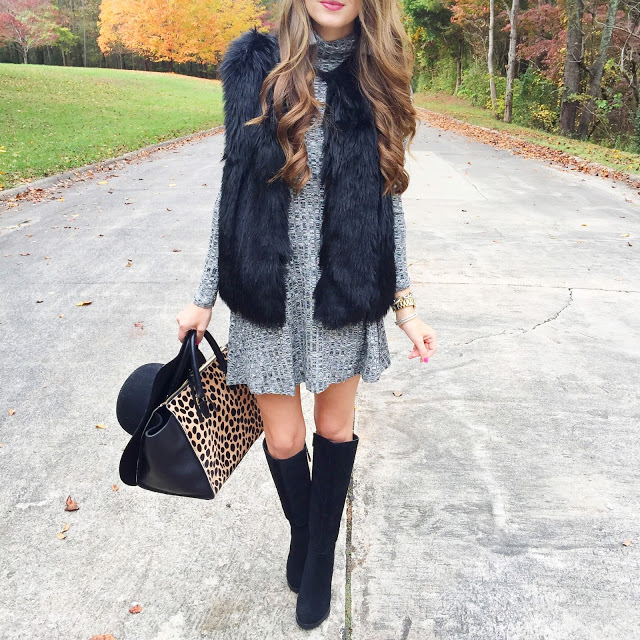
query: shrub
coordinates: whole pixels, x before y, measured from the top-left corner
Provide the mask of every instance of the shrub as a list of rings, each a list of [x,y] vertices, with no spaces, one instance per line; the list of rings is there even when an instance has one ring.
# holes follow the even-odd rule
[[[528,67],[525,73],[515,80],[514,87],[513,112],[513,121],[522,125],[535,128],[540,128],[546,131],[553,131],[556,127],[559,115],[560,101],[560,94],[557,86],[536,69],[532,67]]]
[[[483,63],[476,61],[468,69],[463,72],[463,77],[461,86],[458,92],[459,96],[468,98],[473,105],[492,110],[490,87],[490,77],[486,67]],[[497,110],[499,115],[504,112],[504,94],[506,87],[506,79],[499,76],[494,76],[496,85],[497,99]]]

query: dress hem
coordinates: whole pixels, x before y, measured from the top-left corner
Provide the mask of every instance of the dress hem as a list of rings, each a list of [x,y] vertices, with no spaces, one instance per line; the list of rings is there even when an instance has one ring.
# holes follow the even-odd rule
[[[244,384],[248,386],[250,391],[253,395],[258,395],[267,393],[291,396],[295,396],[295,387],[302,383],[304,383],[307,390],[315,394],[323,392],[332,384],[343,382],[353,376],[359,373],[363,382],[372,383],[379,381],[381,375],[391,364],[390,358],[380,359],[381,368],[371,372],[367,373],[360,371],[355,371],[348,375],[337,376],[330,381],[317,386],[312,383],[308,384],[304,377],[294,378],[293,390],[289,390],[283,391],[282,389],[272,390],[267,386],[261,387],[252,387],[251,382],[244,382],[241,380],[231,383],[227,379],[227,383],[231,386],[239,384]]]

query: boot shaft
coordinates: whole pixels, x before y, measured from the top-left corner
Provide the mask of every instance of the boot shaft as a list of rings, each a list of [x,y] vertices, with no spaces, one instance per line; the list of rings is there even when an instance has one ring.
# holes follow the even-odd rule
[[[308,460],[309,454],[305,443],[302,450],[287,459],[278,459],[273,457],[268,450],[266,439],[263,439],[263,448],[271,474],[279,496],[285,516],[290,523],[292,527],[305,527],[308,522],[308,511],[310,498],[311,482]]]
[[[329,553],[333,551],[337,538],[359,439],[354,432],[352,441],[340,442],[333,442],[313,432],[313,454],[311,492],[309,510],[310,548],[319,553]]]

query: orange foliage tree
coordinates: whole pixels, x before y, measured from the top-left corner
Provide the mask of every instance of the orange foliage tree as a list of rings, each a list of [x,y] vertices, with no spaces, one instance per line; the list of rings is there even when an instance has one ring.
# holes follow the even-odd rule
[[[261,18],[265,11],[258,0],[103,0],[98,21],[99,34],[98,45],[104,55],[123,47],[153,61],[169,61],[171,71],[175,62],[218,63],[229,42],[245,30],[255,26],[261,26]]]

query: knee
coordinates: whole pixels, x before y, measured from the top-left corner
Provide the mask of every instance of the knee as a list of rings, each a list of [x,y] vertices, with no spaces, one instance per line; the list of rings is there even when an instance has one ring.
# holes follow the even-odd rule
[[[283,459],[288,458],[296,454],[303,448],[305,440],[305,432],[302,428],[295,433],[286,433],[272,432],[268,435],[265,431],[265,438],[269,454],[276,459]]]
[[[325,438],[335,442],[342,442],[351,440],[353,431],[353,412],[349,415],[337,415],[333,412],[316,411],[314,415],[316,430],[318,434]]]

